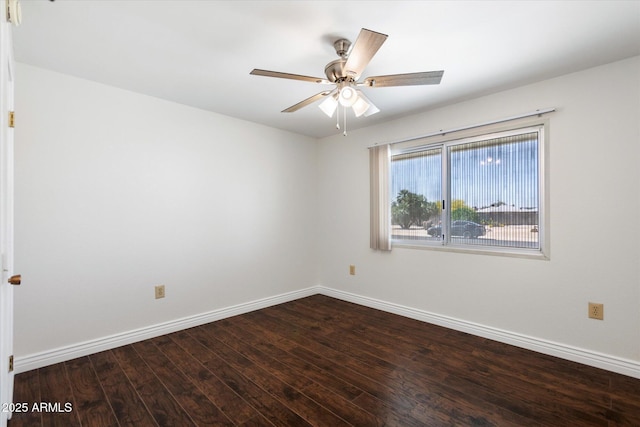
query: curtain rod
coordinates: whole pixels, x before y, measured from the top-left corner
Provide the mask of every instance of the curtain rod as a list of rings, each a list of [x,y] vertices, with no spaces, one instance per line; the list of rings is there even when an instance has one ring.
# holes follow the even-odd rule
[[[435,136],[442,136],[450,133],[486,126],[533,116],[539,116],[556,111],[555,107],[554,108],[541,109],[531,112],[505,118],[482,123],[440,131],[427,134],[399,141],[387,143],[377,143],[369,146],[366,148],[372,148],[381,145],[390,145],[414,141]]]

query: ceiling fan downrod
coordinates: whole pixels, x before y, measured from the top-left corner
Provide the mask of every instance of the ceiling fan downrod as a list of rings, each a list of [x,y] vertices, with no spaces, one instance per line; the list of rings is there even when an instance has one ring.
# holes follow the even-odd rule
[[[334,47],[336,51],[336,54],[342,58],[342,59],[346,59],[347,56],[351,45],[350,41],[346,39],[340,39],[334,42]]]

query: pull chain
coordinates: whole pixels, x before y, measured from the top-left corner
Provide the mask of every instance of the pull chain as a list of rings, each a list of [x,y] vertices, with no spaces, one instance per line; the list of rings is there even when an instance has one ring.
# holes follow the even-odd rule
[[[347,118],[346,107],[343,107],[343,119],[344,127],[343,136],[347,136]]]

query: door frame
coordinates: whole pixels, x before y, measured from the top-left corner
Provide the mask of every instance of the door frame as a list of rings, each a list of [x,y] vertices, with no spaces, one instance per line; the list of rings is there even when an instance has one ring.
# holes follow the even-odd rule
[[[14,232],[13,228],[14,212],[14,171],[13,167],[14,157],[14,130],[9,124],[9,111],[13,111],[15,66],[13,54],[12,31],[11,25],[7,20],[7,0],[0,0],[0,14],[4,15],[0,21],[0,262],[1,266],[0,285],[0,406],[0,427],[6,426],[7,420],[11,418],[12,413],[14,374],[10,361],[13,357],[13,286],[8,283],[8,279],[13,273],[13,248]]]

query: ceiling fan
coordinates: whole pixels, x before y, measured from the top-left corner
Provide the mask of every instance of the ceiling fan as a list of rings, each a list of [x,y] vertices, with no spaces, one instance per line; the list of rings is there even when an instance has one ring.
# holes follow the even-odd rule
[[[335,84],[335,88],[331,90],[326,90],[312,96],[282,111],[283,112],[294,112],[321,99],[326,98],[319,106],[328,116],[332,117],[338,106],[351,107],[356,117],[372,115],[380,111],[364,94],[358,87],[366,87],[370,88],[400,86],[440,84],[444,71],[434,71],[367,77],[358,81],[364,69],[388,37],[387,35],[362,28],[353,46],[348,39],[340,39],[334,42],[334,47],[339,58],[326,65],[325,70],[326,79],[302,75],[258,69],[251,70],[250,74],[255,75],[303,81],[320,84]],[[339,118],[337,128],[339,127]]]

